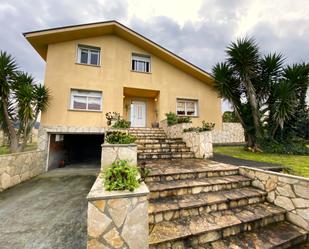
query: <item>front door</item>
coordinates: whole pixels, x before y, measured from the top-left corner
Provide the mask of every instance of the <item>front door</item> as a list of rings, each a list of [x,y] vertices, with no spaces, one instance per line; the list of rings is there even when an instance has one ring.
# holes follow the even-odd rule
[[[146,127],[146,102],[142,101],[132,101],[131,106],[131,127]]]

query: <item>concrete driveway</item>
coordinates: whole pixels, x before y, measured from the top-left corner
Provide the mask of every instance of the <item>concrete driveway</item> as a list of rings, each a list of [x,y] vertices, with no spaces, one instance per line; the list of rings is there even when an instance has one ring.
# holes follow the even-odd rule
[[[87,204],[86,197],[91,187],[95,180],[98,169],[76,168],[65,168],[51,171],[0,193],[0,249],[7,249],[71,249],[86,248],[87,231],[86,224]]]

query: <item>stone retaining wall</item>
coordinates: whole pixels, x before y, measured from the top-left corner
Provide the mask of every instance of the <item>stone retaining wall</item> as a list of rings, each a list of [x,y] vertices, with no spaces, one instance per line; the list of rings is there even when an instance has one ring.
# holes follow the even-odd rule
[[[147,195],[150,193],[147,187],[143,182],[139,188],[132,192],[128,191],[104,191],[102,177],[100,174],[88,195],[88,213],[87,228],[88,234],[87,249],[109,248],[130,249],[145,249],[149,248],[148,243],[148,204]]]
[[[245,143],[245,139],[244,132],[242,125],[239,123],[223,123],[222,126],[222,130],[214,130],[212,131],[213,143],[216,144],[232,144]]]
[[[184,132],[183,135],[183,140],[186,144],[186,146],[190,148],[191,151],[194,152],[196,158],[208,158],[213,156],[212,135],[210,131],[207,131],[203,132]]]
[[[267,192],[267,200],[271,203],[283,208],[287,211],[287,218],[290,222],[303,228],[309,231],[309,178],[299,177],[295,176],[256,169],[245,167],[240,167],[240,174],[253,179],[252,185]]]
[[[167,136],[167,137],[172,138],[182,138],[183,136],[183,130],[187,128],[192,127],[192,124],[190,123],[183,123],[177,124],[170,126],[167,125],[167,120],[163,120],[162,122],[161,120],[161,126],[165,132]]]
[[[0,156],[0,192],[8,188],[18,184],[24,181],[42,173],[44,169],[45,155],[45,151],[29,151],[31,152],[26,152],[9,154]]]
[[[117,160],[127,160],[130,164],[135,165],[137,165],[137,145],[135,144],[104,144],[102,145],[101,164],[101,169],[104,170],[114,162]]]

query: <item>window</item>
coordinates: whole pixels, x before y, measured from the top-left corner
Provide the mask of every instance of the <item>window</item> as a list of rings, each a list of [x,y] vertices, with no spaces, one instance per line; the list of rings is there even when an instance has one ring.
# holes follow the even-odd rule
[[[71,90],[71,107],[69,107],[73,110],[84,110],[97,111],[101,111],[102,95],[102,93],[98,91],[94,91],[76,90]]]
[[[177,106],[176,111],[177,115],[192,116],[197,116],[197,105],[198,101],[196,100],[178,99],[177,100]]]
[[[64,140],[64,135],[62,134],[56,134],[55,138],[55,142],[59,142]]]
[[[144,72],[150,72],[150,60],[151,60],[150,56],[144,55],[132,54],[132,69],[133,71]]]
[[[100,65],[100,48],[84,46],[78,46],[78,58],[77,62],[82,64],[91,65],[96,65],[96,66]]]

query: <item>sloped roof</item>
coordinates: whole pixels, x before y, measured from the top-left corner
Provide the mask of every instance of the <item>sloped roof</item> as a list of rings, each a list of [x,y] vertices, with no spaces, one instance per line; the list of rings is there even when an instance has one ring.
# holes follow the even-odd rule
[[[23,33],[23,34],[28,41],[40,55],[46,61],[48,44],[63,42],[73,40],[112,34],[120,37],[132,43],[150,53],[177,67],[181,70],[209,84],[212,84],[212,76],[207,72],[161,46],[136,32],[116,21],[108,21],[104,22],[100,22],[54,28]]]

